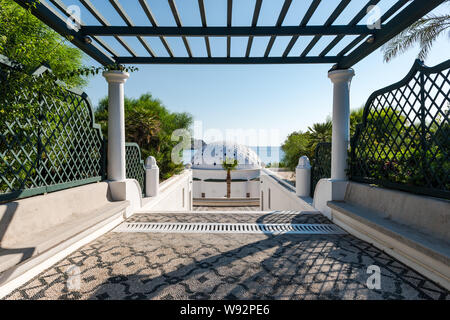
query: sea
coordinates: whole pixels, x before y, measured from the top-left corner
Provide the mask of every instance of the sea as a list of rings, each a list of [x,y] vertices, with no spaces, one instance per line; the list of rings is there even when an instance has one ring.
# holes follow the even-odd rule
[[[280,146],[250,146],[249,148],[255,151],[259,157],[262,162],[267,165],[270,164],[278,163],[284,158],[284,153]],[[183,155],[183,163],[185,164],[190,163],[192,158],[196,151],[197,150],[184,150]]]

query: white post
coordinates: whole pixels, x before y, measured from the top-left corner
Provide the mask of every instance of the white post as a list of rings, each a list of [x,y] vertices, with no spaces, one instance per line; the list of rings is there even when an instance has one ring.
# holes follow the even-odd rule
[[[311,171],[311,167],[310,162],[307,156],[303,156],[299,158],[298,165],[296,168],[296,192],[297,196],[309,197],[310,195],[310,185]]]
[[[146,197],[150,197],[157,196],[159,191],[159,167],[157,166],[155,158],[153,156],[149,156],[146,160],[145,162],[145,166],[146,170],[145,171],[146,177],[145,181]]]
[[[349,141],[350,117],[350,109],[349,92],[351,80],[354,75],[354,69],[345,69],[343,70],[334,70],[329,72],[328,76],[334,84],[333,93],[332,135],[332,144],[331,167],[331,180],[347,180],[346,170],[347,166],[347,156]]]
[[[124,103],[124,84],[129,77],[128,73],[120,71],[107,71],[102,73],[108,83],[108,150],[107,154],[108,158],[108,167],[107,169],[108,179],[114,181],[124,181],[126,177],[125,148],[125,126],[124,122],[125,118]]]

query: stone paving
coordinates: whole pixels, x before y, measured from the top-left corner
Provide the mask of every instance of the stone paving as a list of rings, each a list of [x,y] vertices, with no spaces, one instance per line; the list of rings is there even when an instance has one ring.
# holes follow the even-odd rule
[[[201,213],[191,212],[189,213],[181,212],[150,214],[136,214],[129,218],[126,222],[135,223],[168,223],[172,222],[177,223],[248,223],[271,224],[326,224],[333,223],[324,216],[320,214],[295,214],[282,212],[258,213],[249,212],[243,213],[223,213],[215,212]]]
[[[145,233],[127,233],[109,232],[69,256],[10,294],[6,299],[450,299],[449,292],[371,245],[350,235],[295,235],[233,234]],[[142,214],[131,217],[129,222],[207,222],[212,221],[216,222],[307,223],[331,223],[327,218],[317,214],[256,213],[193,213]],[[374,264],[381,269],[381,289],[369,289],[366,283],[369,276],[366,269]]]

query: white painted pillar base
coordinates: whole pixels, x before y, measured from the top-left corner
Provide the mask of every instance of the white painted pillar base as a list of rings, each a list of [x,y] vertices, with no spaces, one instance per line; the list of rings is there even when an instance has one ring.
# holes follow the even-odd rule
[[[126,200],[130,202],[130,204],[126,210],[125,217],[126,219],[130,216],[135,212],[141,209],[142,205],[142,191],[140,186],[137,180],[133,179],[126,179],[122,181],[109,181],[109,186],[111,197],[113,201],[122,201]]]
[[[350,137],[350,105],[349,92],[351,80],[355,73],[353,69],[345,69],[343,70],[334,70],[329,72],[328,76],[334,84],[333,93],[332,136],[331,174],[331,179],[334,181],[347,181],[347,176],[346,172],[347,164],[347,155]]]
[[[145,188],[146,193],[146,197],[153,197],[158,195],[159,191],[159,168],[156,163],[156,159],[152,156],[150,156],[146,159],[145,164],[145,172],[146,176],[145,183],[146,187]]]
[[[296,168],[296,195],[298,196],[305,197],[309,197],[310,195],[310,191],[311,167],[310,162],[307,156],[303,156],[299,158],[298,165]]]
[[[112,181],[125,181],[126,177],[125,148],[125,126],[124,121],[125,117],[124,104],[124,84],[129,77],[128,73],[120,71],[107,71],[102,73],[108,83],[108,148],[107,157],[108,166],[107,171],[108,179]]]
[[[315,188],[313,198],[313,207],[318,210],[327,217],[331,219],[331,208],[327,206],[328,201],[340,201],[344,200],[345,195],[348,183],[348,181],[342,180],[335,180],[324,178],[320,179]]]

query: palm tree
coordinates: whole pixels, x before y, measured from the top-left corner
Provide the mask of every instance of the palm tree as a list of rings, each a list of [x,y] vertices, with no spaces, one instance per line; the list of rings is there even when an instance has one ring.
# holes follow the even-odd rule
[[[135,142],[142,148],[149,145],[152,138],[156,136],[161,130],[161,123],[158,118],[154,115],[139,108],[140,109],[132,109],[126,110],[125,121],[126,137],[127,141],[131,141]]]
[[[230,158],[226,158],[223,162],[222,164],[222,168],[227,171],[226,184],[227,182],[227,198],[230,198],[231,196],[231,170],[235,170],[238,164],[238,163],[237,159]]]
[[[309,143],[308,148],[309,146],[310,150],[314,150],[318,143],[325,142],[329,142],[331,141],[332,131],[332,123],[329,119],[325,121],[327,122],[321,123],[315,123],[312,127],[308,127]]]
[[[432,46],[439,36],[443,34],[448,30],[448,35],[450,39],[450,14],[444,14],[440,15],[428,14],[414,23],[383,46],[384,56],[384,61],[388,62],[401,53],[403,53],[414,46],[415,44],[419,44],[420,50],[418,57],[420,60],[425,60]],[[447,4],[449,4],[450,0],[446,0]]]

